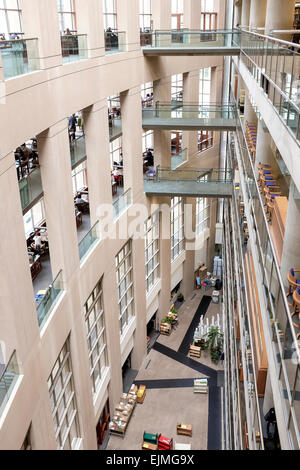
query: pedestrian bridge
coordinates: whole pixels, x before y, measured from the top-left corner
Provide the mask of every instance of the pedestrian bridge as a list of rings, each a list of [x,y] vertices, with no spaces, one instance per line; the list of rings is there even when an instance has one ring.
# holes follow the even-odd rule
[[[191,131],[200,130],[223,131],[236,131],[236,110],[235,105],[231,104],[226,105],[216,104],[204,105],[202,106],[198,104],[180,102],[176,104],[173,102],[157,102],[154,108],[144,108],[142,112],[142,121],[143,129],[148,130],[174,130]]]
[[[202,197],[231,198],[234,186],[233,181],[233,173],[231,170],[209,169],[181,169],[173,170],[170,168],[165,168],[157,167],[155,177],[150,178],[146,176],[144,182],[144,191],[147,196],[155,195],[164,196]]]
[[[203,55],[236,56],[240,54],[240,38],[241,32],[238,30],[222,30],[204,31],[183,29],[181,30],[157,30],[152,33],[147,34],[149,44],[142,48],[144,56],[174,56],[185,55],[196,56]]]

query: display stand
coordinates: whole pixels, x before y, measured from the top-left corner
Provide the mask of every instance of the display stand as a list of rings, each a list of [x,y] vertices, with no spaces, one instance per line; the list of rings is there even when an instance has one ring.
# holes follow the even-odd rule
[[[179,423],[181,424],[177,424],[177,434],[180,435],[184,435],[190,437],[192,437],[192,425],[186,424],[185,424]]]
[[[201,356],[201,348],[197,346],[192,345],[190,346],[189,355],[191,357],[195,357],[200,358]]]
[[[202,393],[207,394],[208,392],[208,383],[207,379],[198,379],[194,380],[194,393]]]
[[[124,437],[127,428],[134,409],[137,401],[137,387],[133,385],[130,390],[128,394],[123,394],[119,404],[116,405],[112,420],[109,424],[109,429],[111,434],[119,436]]]
[[[159,439],[158,440],[158,450],[165,450],[170,451],[168,450],[173,450],[173,439],[167,438],[160,435]]]
[[[137,395],[137,401],[139,404],[143,404],[146,394],[146,387],[145,385],[141,385],[139,388]]]
[[[142,451],[143,450],[149,450],[154,451],[158,450],[158,445],[159,435],[157,434],[153,434],[144,432],[143,437]]]
[[[169,336],[171,333],[171,325],[168,323],[161,323],[160,328],[160,334]]]

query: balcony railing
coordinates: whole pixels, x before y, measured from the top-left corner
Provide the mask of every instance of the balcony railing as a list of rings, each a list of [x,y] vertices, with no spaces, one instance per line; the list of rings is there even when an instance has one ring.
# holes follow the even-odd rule
[[[156,183],[159,183],[161,181],[187,181],[201,183],[205,184],[214,183],[233,183],[233,170],[207,169],[189,169],[191,168],[173,170],[170,168],[165,168],[157,167],[156,174]]]
[[[152,33],[143,33],[142,39],[143,37],[143,42],[147,42],[144,47],[192,47],[203,48],[232,47],[239,48],[240,32],[237,30],[207,30],[203,31],[197,30],[182,29],[178,30],[157,30]],[[150,34],[152,34],[152,38],[150,39]]]
[[[40,69],[40,63],[38,49],[38,39],[27,39],[25,40],[20,40],[0,41],[0,47],[4,76],[5,80],[10,78],[36,71]]]
[[[100,241],[100,228],[99,223],[98,221],[86,235],[79,244],[79,253],[80,261],[82,261],[92,248],[96,242]]]
[[[118,219],[128,208],[132,203],[132,193],[131,189],[129,189],[121,196],[114,202],[113,206],[114,216],[114,220]]]
[[[156,101],[154,109],[143,109],[143,118],[156,118],[189,119],[236,119],[236,109],[234,104],[223,105],[218,103],[214,104],[212,103],[208,105],[201,105],[193,103],[184,103],[181,101],[166,102]]]
[[[87,35],[79,34],[81,35],[65,35],[61,36],[61,40],[62,56],[63,64],[88,59]]]
[[[31,205],[31,204],[42,196],[43,192],[41,176],[40,167],[33,169],[29,174],[19,181],[19,187],[22,209],[24,213]]]
[[[105,50],[106,54],[118,53],[125,52],[126,50],[126,32],[114,31],[110,32],[106,32],[104,33],[105,39]]]
[[[16,355],[16,351],[14,351],[4,371],[0,377],[0,418],[6,406],[14,388],[18,378],[20,374]]]
[[[62,272],[61,270],[56,278],[47,290],[43,298],[39,304],[38,303],[37,309],[38,323],[41,330],[42,328],[49,317],[60,296],[61,296],[64,290],[63,285],[63,281]]]
[[[86,152],[85,135],[82,135],[74,140],[74,141],[70,142],[70,148],[71,160],[72,168],[73,168],[86,158]]]
[[[186,162],[187,162],[188,156],[188,150],[187,148],[179,152],[179,154],[171,156],[171,169],[174,170],[181,165]]]

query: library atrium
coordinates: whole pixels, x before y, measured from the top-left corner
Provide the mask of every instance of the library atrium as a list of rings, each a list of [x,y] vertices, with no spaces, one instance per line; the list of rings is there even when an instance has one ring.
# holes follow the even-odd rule
[[[300,450],[300,437],[300,147],[300,3],[287,0],[0,0],[0,260],[0,450],[98,450],[102,451],[181,450]]]

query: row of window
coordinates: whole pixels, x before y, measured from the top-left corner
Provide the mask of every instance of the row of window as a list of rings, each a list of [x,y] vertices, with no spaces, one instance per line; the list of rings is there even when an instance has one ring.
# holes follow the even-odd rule
[[[22,25],[22,13],[20,0],[0,0],[0,33],[3,39],[14,39],[16,34],[19,37],[23,30]],[[74,0],[58,0],[58,13],[60,30],[62,33],[71,32],[76,32],[77,28],[75,4]],[[105,30],[109,29],[118,30],[117,17],[117,0],[102,0],[104,26]],[[201,5],[202,9],[201,22],[201,29],[212,29],[216,28],[216,13],[210,14],[213,10],[213,0],[202,0]],[[152,0],[139,0],[140,26],[142,31],[151,29],[152,25]],[[172,25],[172,29],[179,29],[183,27],[183,20],[184,4],[183,0],[172,0]]]

